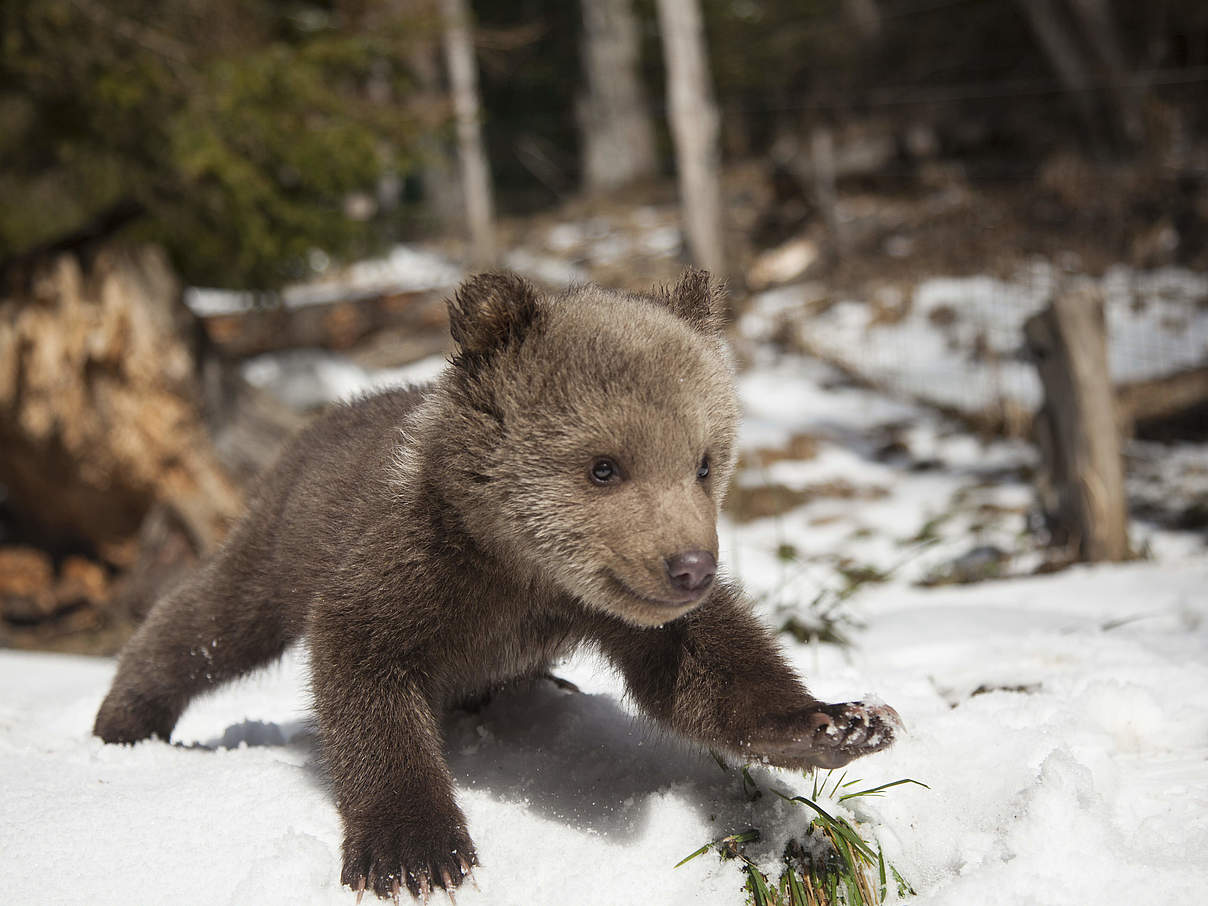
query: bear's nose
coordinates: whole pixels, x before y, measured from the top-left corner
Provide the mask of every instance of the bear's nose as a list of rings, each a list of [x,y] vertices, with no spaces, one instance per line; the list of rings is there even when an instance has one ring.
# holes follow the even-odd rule
[[[716,560],[712,554],[703,550],[692,550],[666,558],[667,570],[672,586],[680,591],[693,592],[702,591],[712,580],[716,571]]]

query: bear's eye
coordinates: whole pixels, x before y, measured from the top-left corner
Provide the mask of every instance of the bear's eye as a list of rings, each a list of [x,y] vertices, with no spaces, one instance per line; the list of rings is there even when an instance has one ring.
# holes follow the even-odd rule
[[[621,474],[617,465],[613,460],[606,458],[598,458],[593,463],[590,469],[590,477],[593,482],[600,485],[604,485],[616,482],[621,479]]]
[[[698,479],[701,480],[708,478],[710,471],[710,464],[708,456],[705,456],[702,460],[699,466],[696,474]]]

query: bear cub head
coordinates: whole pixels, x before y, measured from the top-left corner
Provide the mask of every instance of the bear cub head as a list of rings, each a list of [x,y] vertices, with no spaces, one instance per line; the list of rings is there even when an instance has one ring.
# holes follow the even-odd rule
[[[713,586],[718,557],[717,518],[734,464],[738,413],[733,372],[721,331],[723,297],[704,272],[690,271],[672,288],[647,294],[630,294],[587,285],[548,295],[513,274],[485,274],[468,279],[449,302],[451,331],[458,350],[437,390],[442,396],[437,425],[442,492],[478,545],[529,581],[551,584],[588,605],[640,626],[660,626],[701,604]]]

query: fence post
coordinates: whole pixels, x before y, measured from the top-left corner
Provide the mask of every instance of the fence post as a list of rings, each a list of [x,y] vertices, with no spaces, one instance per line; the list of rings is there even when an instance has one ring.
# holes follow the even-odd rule
[[[1044,402],[1034,422],[1034,436],[1041,452],[1040,497],[1052,543],[1082,561],[1120,561],[1129,555],[1120,435],[1108,363],[1106,327],[1102,295],[1093,285],[1081,284],[1059,289],[1048,308],[1029,319],[1025,326],[1026,342],[1037,366],[1044,389]]]

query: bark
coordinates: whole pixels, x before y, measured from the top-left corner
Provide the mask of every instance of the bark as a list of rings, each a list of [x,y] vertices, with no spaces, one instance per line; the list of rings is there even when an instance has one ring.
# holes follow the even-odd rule
[[[639,31],[631,0],[582,0],[584,67],[588,86],[578,108],[583,144],[584,187],[589,191],[608,191],[657,174],[657,161],[654,131],[639,75]]]
[[[719,168],[719,115],[713,98],[699,0],[658,0],[657,5],[667,72],[667,90],[672,136],[674,141],[684,223],[691,255],[697,265],[720,276],[726,275],[726,268]]]
[[[1091,136],[1099,134],[1102,126],[1096,108],[1094,82],[1086,61],[1076,39],[1061,18],[1055,0],[1018,0],[1045,54]]]
[[[1058,294],[1047,309],[1026,322],[1026,337],[1044,387],[1045,399],[1032,427],[1042,456],[1040,496],[1053,545],[1083,561],[1124,560],[1129,554],[1120,434],[1107,359],[1107,339],[1102,296],[1092,287],[1076,287]]]
[[[116,566],[130,566],[138,552],[137,535],[144,516],[156,502],[172,505],[201,549],[213,548],[242,508],[242,493],[217,458],[202,418],[194,348],[196,323],[180,300],[180,288],[162,253],[152,248],[126,249],[111,246],[100,249],[85,267],[75,255],[64,253],[31,268],[29,287],[0,300],[0,480],[22,536],[54,550],[91,549]]]
[[[491,180],[482,136],[476,62],[474,53],[467,0],[440,0],[444,23],[444,44],[455,115],[460,166],[473,264],[480,268],[489,268],[496,262],[496,253],[493,224],[493,204]]]

